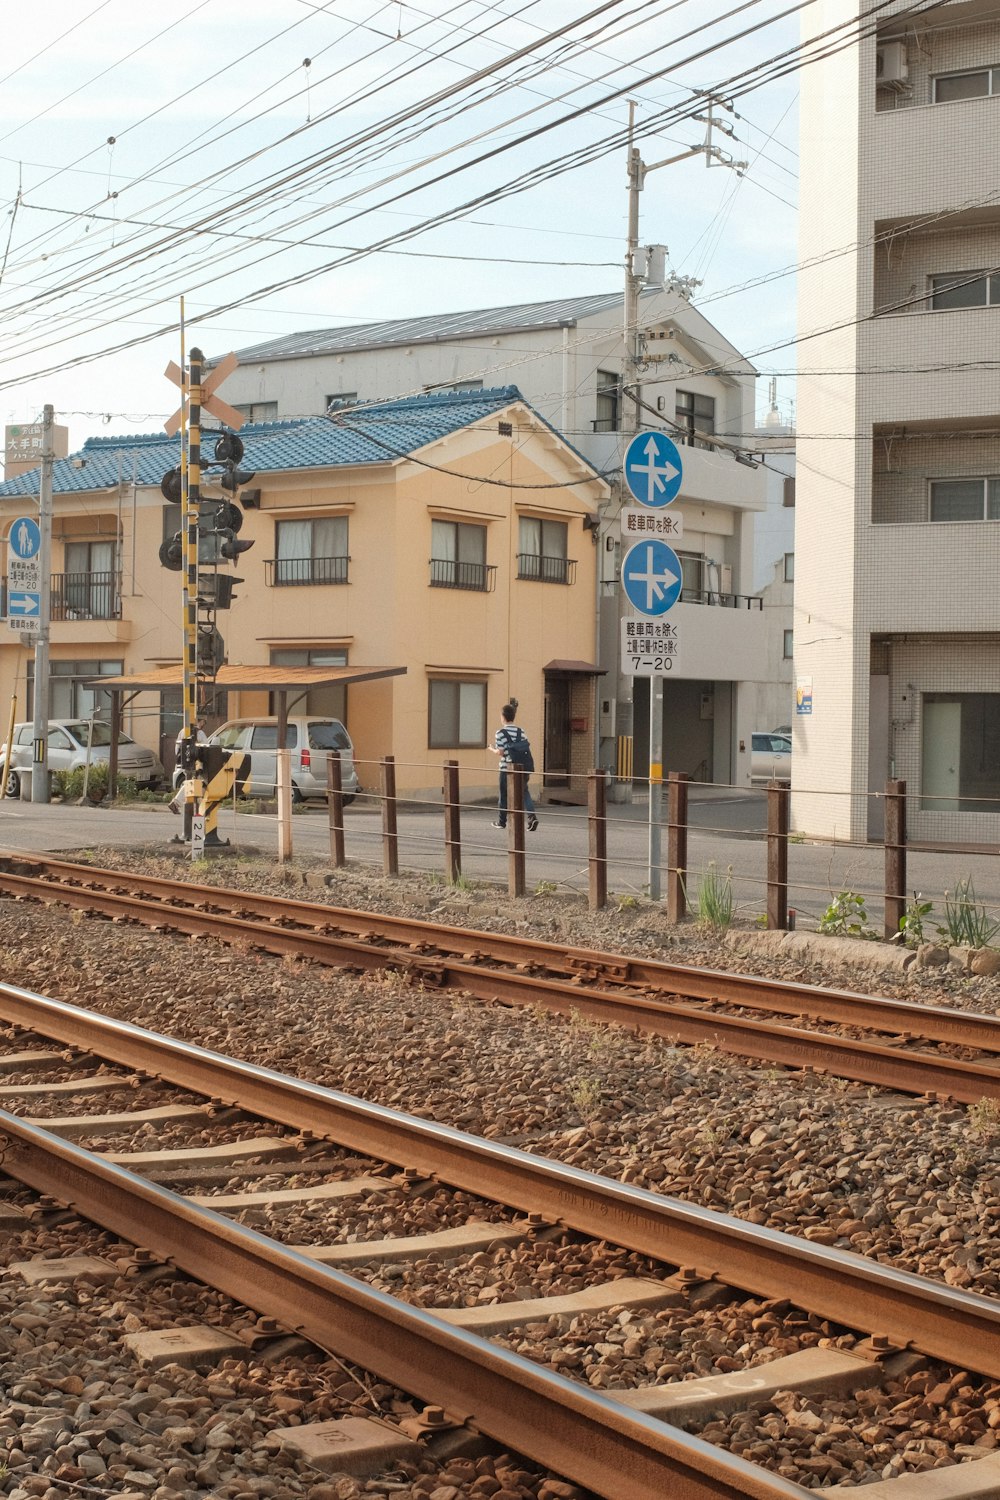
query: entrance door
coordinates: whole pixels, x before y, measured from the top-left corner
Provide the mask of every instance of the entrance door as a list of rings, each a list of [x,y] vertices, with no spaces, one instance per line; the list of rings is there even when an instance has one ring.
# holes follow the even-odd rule
[[[547,787],[568,786],[570,778],[570,729],[569,724],[570,684],[567,678],[546,677],[545,684],[544,731],[544,768],[543,785]]]
[[[923,708],[921,810],[957,811],[959,807],[961,748],[961,703],[924,698]]]

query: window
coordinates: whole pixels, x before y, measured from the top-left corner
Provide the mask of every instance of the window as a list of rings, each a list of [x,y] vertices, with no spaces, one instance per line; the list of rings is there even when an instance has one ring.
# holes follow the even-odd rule
[[[358,393],[356,392],[343,392],[325,396],[325,407],[328,411],[332,408],[349,406],[357,404],[358,398]]]
[[[113,541],[67,542],[64,548],[64,573],[53,579],[52,619],[114,619],[118,612],[118,595],[115,569],[116,549]]]
[[[1000,694],[976,693],[929,693],[922,698],[921,809],[929,811],[1000,812]]]
[[[594,432],[617,432],[619,425],[619,400],[620,388],[618,375],[614,372],[599,369],[596,373],[597,386],[596,417],[593,426]]]
[[[110,719],[111,705],[111,694],[89,686],[87,680],[101,676],[117,676],[123,673],[125,664],[120,660],[95,660],[50,660],[49,718],[69,720],[94,716]],[[30,660],[27,665],[27,714],[32,717],[34,713],[34,663]]]
[[[274,401],[261,401],[249,403],[233,403],[234,409],[243,415],[247,421],[256,423],[274,421],[278,416],[278,402]]]
[[[785,582],[794,582],[794,552],[789,552],[784,554],[784,567],[783,576]]]
[[[933,79],[933,102],[951,102],[976,97],[981,97],[1000,92],[1000,70],[989,68],[983,68],[978,70],[940,75]]]
[[[793,657],[793,629],[785,629],[783,633],[783,657],[787,660]]]
[[[480,681],[440,680],[434,679],[429,682],[428,748],[482,748],[486,743],[486,682]]]
[[[486,566],[486,526],[432,519],[431,576],[431,586],[484,591],[491,585],[495,569]]]
[[[339,667],[348,665],[348,654],[345,648],[329,646],[309,648],[272,648],[270,652],[270,664],[275,667]],[[347,684],[340,682],[321,687],[310,689],[303,700],[296,704],[295,712],[330,716],[346,724],[347,718]],[[269,714],[277,714],[277,696],[271,693],[269,704]]]
[[[1000,477],[947,480],[931,480],[930,486],[929,519],[933,522],[976,521],[1000,519]]]
[[[705,590],[705,575],[707,560],[705,555],[679,551],[677,555],[682,567],[682,579],[681,602],[703,603],[708,599]]]
[[[519,520],[518,578],[564,584],[573,582],[572,573],[576,566],[567,559],[568,527],[566,522],[523,516]]]
[[[276,558],[267,565],[267,582],[276,586],[347,583],[348,579],[348,519],[345,515],[318,519],[280,521],[276,523],[275,534]]]
[[[689,446],[711,449],[713,444],[694,434],[711,434],[715,432],[715,398],[681,390],[676,391],[675,412],[676,421],[681,430],[677,440]]]
[[[1000,276],[988,274],[984,271],[969,270],[930,276],[932,310],[945,310],[1000,305]]]

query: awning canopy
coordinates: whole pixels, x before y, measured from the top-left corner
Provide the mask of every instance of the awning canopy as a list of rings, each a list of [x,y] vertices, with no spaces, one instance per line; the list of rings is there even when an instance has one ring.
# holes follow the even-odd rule
[[[606,675],[606,671],[595,664],[580,660],[570,659],[558,659],[548,662],[543,669],[546,673],[559,673],[595,676]]]
[[[214,679],[199,678],[199,682],[224,690],[257,690],[275,692],[299,690],[382,679],[407,674],[406,666],[369,666],[287,667],[226,665],[221,667]],[[165,692],[181,688],[183,680],[182,666],[177,664],[129,675],[96,677],[88,680],[88,685],[119,692]]]

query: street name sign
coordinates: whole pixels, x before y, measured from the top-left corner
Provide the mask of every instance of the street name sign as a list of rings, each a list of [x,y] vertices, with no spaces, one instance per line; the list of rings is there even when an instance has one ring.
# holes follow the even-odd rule
[[[630,493],[644,506],[656,508],[668,505],[676,498],[681,486],[683,465],[679,449],[663,431],[644,431],[631,438],[624,456],[624,481]]]

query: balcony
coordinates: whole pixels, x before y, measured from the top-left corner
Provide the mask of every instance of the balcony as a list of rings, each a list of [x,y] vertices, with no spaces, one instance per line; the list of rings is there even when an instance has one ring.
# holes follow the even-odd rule
[[[51,597],[50,618],[55,621],[117,620],[121,618],[121,600],[118,575],[112,572],[95,573],[94,572],[52,574],[50,579]]]
[[[757,594],[753,596],[684,587],[681,593],[679,602],[683,603],[740,610],[763,611],[763,598]]]
[[[576,560],[532,554],[517,554],[517,579],[524,580],[567,585],[575,584],[577,564]]]
[[[430,586],[434,587],[483,592],[493,592],[495,588],[496,567],[492,565],[431,558],[430,563]]]
[[[290,559],[271,559],[265,561],[265,583],[267,587],[329,585],[348,584],[349,556]]]

